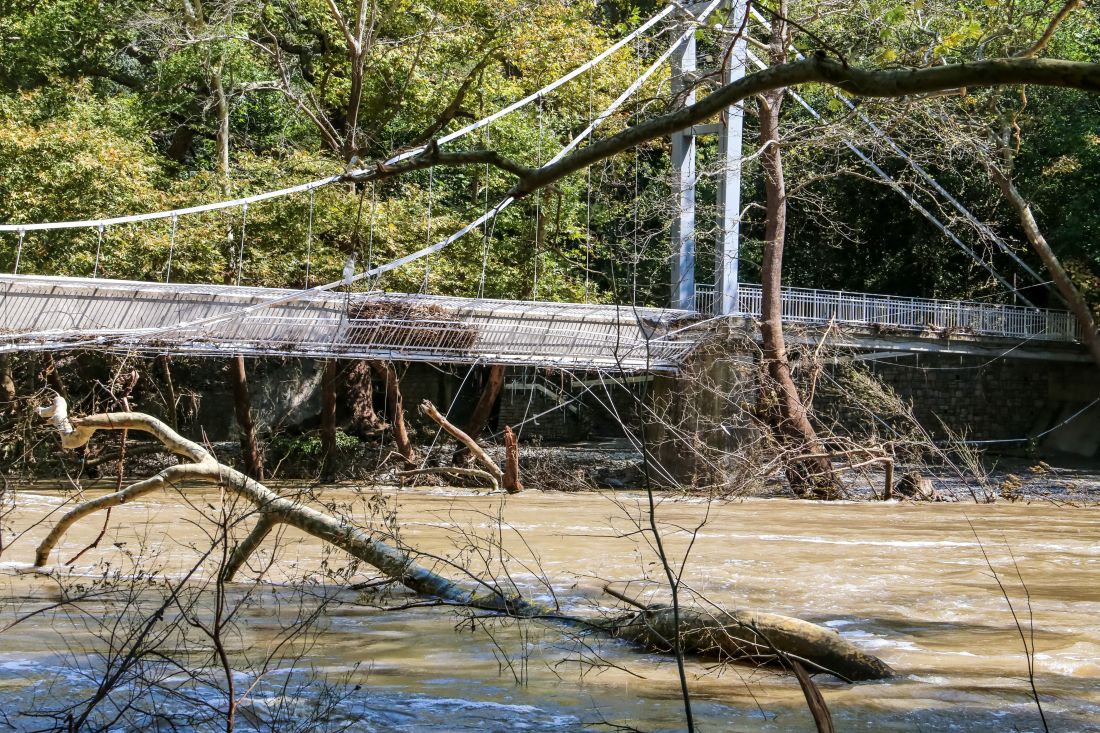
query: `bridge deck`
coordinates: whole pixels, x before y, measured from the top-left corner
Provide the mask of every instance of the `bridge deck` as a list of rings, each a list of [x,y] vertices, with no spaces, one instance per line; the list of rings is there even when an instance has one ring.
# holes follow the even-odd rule
[[[703,334],[696,329],[680,330],[698,320],[698,315],[685,311],[564,303],[549,303],[399,294],[314,292],[304,296],[301,291],[212,285],[172,284],[60,277],[0,275],[0,352],[97,348],[118,352],[270,355],[550,366],[574,368],[622,368],[629,371],[675,371]]]
[[[634,371],[675,371],[710,330],[697,312],[601,305],[474,299],[412,294],[343,293],[193,284],[171,284],[64,277],[0,275],[0,352],[94,348],[118,352],[265,355],[377,359],[447,363],[489,363],[584,369],[613,368]],[[1011,306],[794,289],[786,289],[783,296],[784,318],[791,323],[859,326],[877,337],[902,338],[905,334],[964,341],[984,340],[1041,343],[1073,343],[1078,331],[1069,313]],[[743,317],[759,315],[759,286],[742,286],[739,299]],[[697,294],[699,310],[706,312],[712,294],[702,287]]]

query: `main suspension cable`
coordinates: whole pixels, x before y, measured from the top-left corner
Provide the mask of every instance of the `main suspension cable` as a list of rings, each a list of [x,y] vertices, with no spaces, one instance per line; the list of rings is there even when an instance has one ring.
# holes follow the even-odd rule
[[[140,222],[243,206],[308,191],[343,181],[348,173],[342,173],[286,188],[242,198],[177,209],[116,217],[97,219],[54,222],[0,224],[0,232],[34,231],[97,227]],[[593,58],[533,93],[490,115],[436,140],[435,144],[442,145],[462,137],[495,121],[521,108],[558,88],[584,72],[594,67],[652,27],[680,7],[679,3],[671,3],[635,30]],[[405,151],[386,160],[383,165],[391,165],[421,154],[428,147],[424,145]]]

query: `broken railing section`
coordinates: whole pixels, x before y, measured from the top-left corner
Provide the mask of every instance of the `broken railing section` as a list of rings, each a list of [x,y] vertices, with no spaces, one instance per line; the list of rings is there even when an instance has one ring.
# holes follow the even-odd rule
[[[58,432],[64,449],[83,448],[99,430],[146,432],[183,461],[117,491],[76,505],[62,516],[37,548],[34,565],[42,569],[69,528],[86,516],[186,482],[214,485],[254,506],[257,521],[248,536],[234,548],[222,574],[230,582],[273,529],[284,523],[347,552],[411,591],[449,604],[478,609],[513,617],[554,621],[621,638],[658,652],[669,648],[668,640],[678,633],[685,641],[684,648],[701,657],[725,662],[774,663],[779,657],[795,659],[815,671],[827,672],[848,681],[879,679],[893,675],[890,667],[826,628],[792,618],[752,612],[681,609],[682,625],[671,624],[671,614],[662,606],[641,607],[635,612],[611,618],[582,618],[564,614],[561,609],[526,599],[517,591],[505,591],[490,580],[475,579],[474,588],[451,580],[415,562],[416,551],[399,548],[345,519],[280,495],[256,480],[217,461],[206,448],[183,437],[160,420],[143,413],[128,412],[96,414],[78,418],[69,417],[65,400],[58,395],[51,406],[38,410]]]

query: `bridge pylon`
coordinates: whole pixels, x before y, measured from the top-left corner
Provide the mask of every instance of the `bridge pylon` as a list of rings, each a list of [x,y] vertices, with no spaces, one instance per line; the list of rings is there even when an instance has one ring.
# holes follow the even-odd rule
[[[670,231],[673,250],[671,273],[671,307],[686,310],[696,310],[696,231],[697,138],[706,135],[718,135],[720,170],[718,185],[718,211],[720,236],[715,256],[713,315],[739,314],[739,238],[741,195],[741,165],[744,105],[740,102],[727,108],[715,124],[693,126],[673,135],[671,155],[675,189],[678,193],[678,216],[674,217]],[[698,69],[695,37],[690,37],[672,57],[672,89],[674,97],[681,99],[683,106],[693,104],[696,99],[695,87],[699,78],[715,70],[724,85],[743,78],[748,60],[745,17],[747,6],[746,0],[727,0],[722,4],[730,10],[727,29],[732,36],[730,52],[721,54],[721,70]]]

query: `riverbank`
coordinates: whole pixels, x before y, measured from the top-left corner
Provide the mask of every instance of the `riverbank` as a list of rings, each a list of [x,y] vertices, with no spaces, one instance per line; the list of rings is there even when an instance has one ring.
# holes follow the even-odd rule
[[[1012,502],[1087,505],[1100,503],[1100,462],[1062,455],[1048,455],[1045,459],[986,453],[976,462],[955,461],[955,466],[899,463],[894,469],[895,482],[908,473],[916,473],[928,479],[928,487],[939,501],[971,503]],[[522,444],[520,455],[524,483],[529,490],[576,492],[629,489],[645,486],[645,473],[636,449],[623,440],[560,445]],[[393,462],[386,463],[382,451],[366,444],[344,454],[339,462],[339,482],[386,486],[400,485]],[[93,476],[81,476],[80,463],[71,456],[57,456],[53,462],[38,465],[36,484],[50,484],[74,475],[82,487],[96,489],[115,485],[114,461],[101,462]],[[741,485],[684,487],[687,493],[725,498],[795,498],[777,472]],[[268,469],[270,480],[304,486],[318,486],[320,460],[304,460],[269,450]],[[880,501],[885,477],[880,463],[856,472],[842,472],[846,501]],[[136,480],[155,473],[176,460],[162,451],[143,452],[130,449],[127,462],[127,481]],[[420,447],[429,465],[448,465],[451,447]],[[216,443],[210,447],[221,460],[235,462],[239,452],[238,443]],[[503,449],[499,446],[486,449],[498,462],[503,462]],[[439,485],[440,479],[420,478],[417,485]],[[28,478],[12,475],[9,481],[27,484]],[[896,491],[894,499],[916,500]]]

